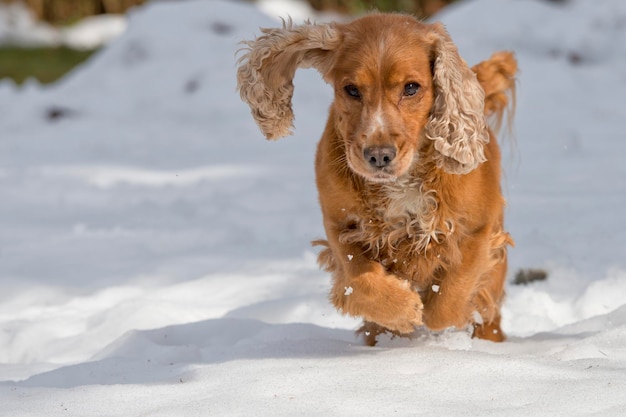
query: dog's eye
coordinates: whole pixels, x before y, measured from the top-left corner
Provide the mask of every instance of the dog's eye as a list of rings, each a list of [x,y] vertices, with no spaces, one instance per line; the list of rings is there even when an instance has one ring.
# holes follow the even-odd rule
[[[344,87],[344,89],[348,95],[352,97],[357,99],[361,98],[361,95],[357,87],[353,85],[348,85]]]
[[[412,96],[416,94],[420,87],[418,83],[411,82],[413,83],[408,83],[404,86],[404,90],[403,95],[408,96]]]

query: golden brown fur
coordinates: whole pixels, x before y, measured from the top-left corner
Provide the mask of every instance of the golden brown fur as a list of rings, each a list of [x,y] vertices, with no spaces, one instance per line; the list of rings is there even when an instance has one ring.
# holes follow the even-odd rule
[[[264,134],[272,140],[289,134],[293,118],[291,107],[292,81],[296,68],[315,67],[336,92],[316,156],[316,176],[327,239],[313,242],[325,246],[319,256],[320,264],[334,275],[329,300],[343,313],[364,318],[366,341],[373,344],[378,333],[388,330],[397,334],[409,334],[420,324],[434,330],[474,326],[474,336],[497,341],[505,338],[500,328],[500,307],[504,294],[507,248],[513,242],[503,228],[504,201],[500,189],[500,156],[498,144],[487,124],[487,116],[498,126],[504,111],[512,102],[516,61],[510,52],[501,52],[471,69],[465,64],[442,24],[424,24],[412,17],[398,14],[373,14],[347,24],[305,24],[297,27],[289,23],[280,29],[263,29],[263,36],[247,43],[249,48],[241,58],[238,74],[239,90]]]

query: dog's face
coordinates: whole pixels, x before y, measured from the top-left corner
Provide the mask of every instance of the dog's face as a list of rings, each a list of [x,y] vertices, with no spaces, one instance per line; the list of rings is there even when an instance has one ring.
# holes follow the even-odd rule
[[[408,172],[418,154],[418,150],[423,138],[423,130],[428,120],[433,102],[434,93],[431,57],[432,42],[414,19],[402,16],[392,16],[393,22],[385,22],[378,18],[364,18],[343,27],[343,42],[335,57],[335,64],[328,75],[335,89],[334,107],[337,112],[337,128],[344,142],[347,162],[352,170],[369,181],[378,182],[394,181]]]
[[[390,182],[407,174],[425,144],[430,143],[433,152],[428,153],[437,167],[454,174],[467,174],[485,160],[483,146],[490,140],[484,114],[484,93],[474,74],[459,55],[457,49],[443,25],[422,23],[412,17],[398,14],[373,14],[347,24],[332,23],[318,25],[309,23],[299,26],[288,23],[281,29],[263,29],[263,35],[253,41],[246,42],[248,52],[241,57],[238,72],[238,86],[242,98],[250,105],[253,116],[268,139],[276,139],[290,134],[293,121],[291,102],[293,94],[293,78],[297,67],[316,68],[335,89],[335,100],[331,110],[334,130],[345,145],[346,163],[354,172],[372,182]]]

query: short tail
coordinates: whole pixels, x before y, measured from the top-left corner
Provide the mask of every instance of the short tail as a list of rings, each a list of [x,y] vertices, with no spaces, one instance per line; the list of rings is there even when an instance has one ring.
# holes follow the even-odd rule
[[[517,62],[512,52],[504,51],[495,53],[487,60],[475,65],[472,69],[476,74],[478,80],[485,92],[485,101],[484,112],[490,122],[492,128],[497,132],[500,128],[506,113],[509,128],[512,121],[515,108],[515,76],[517,72]]]

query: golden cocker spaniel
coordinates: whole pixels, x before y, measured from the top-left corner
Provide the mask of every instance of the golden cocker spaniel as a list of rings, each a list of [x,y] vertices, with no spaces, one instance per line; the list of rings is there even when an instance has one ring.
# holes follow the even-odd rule
[[[268,140],[289,135],[293,120],[291,104],[295,69],[315,67],[336,92],[316,155],[316,177],[327,240],[313,242],[325,247],[319,256],[319,264],[332,273],[333,283],[329,298],[340,312],[365,319],[362,331],[368,344],[374,344],[379,333],[389,331],[398,335],[409,334],[419,325],[438,331],[452,326],[461,329],[471,327],[474,336],[499,342],[505,338],[499,324],[507,264],[507,246],[514,243],[503,227],[504,200],[500,187],[500,149],[486,119],[499,126],[504,112],[512,105],[517,65],[512,53],[500,52],[471,69],[463,61],[445,28],[439,23],[427,24],[407,15],[374,13],[349,23],[286,25],[275,29],[263,29],[260,38],[246,42],[247,47],[239,62],[238,88],[242,98],[252,108],[252,115]]]

